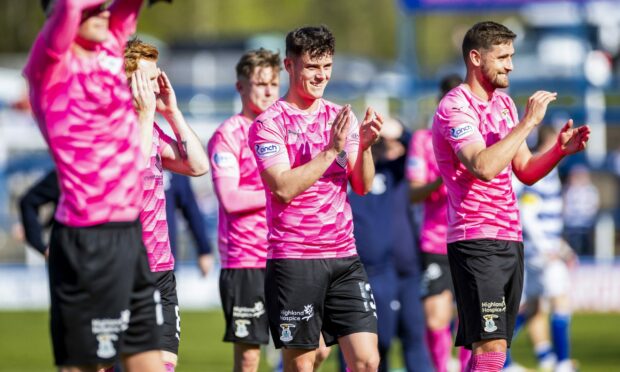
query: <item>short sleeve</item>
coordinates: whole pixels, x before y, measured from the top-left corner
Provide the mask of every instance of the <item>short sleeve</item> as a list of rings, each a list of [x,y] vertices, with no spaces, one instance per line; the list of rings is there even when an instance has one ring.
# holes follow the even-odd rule
[[[229,141],[221,130],[217,130],[208,143],[208,154],[211,167],[212,177],[214,179],[224,177],[239,178],[239,167],[238,152],[233,144]]]
[[[449,143],[455,154],[459,152],[464,147],[472,143],[479,142],[485,142],[479,130],[480,121],[477,115],[472,109],[467,101],[453,95],[445,97],[441,102],[437,111],[434,125],[436,125],[440,135],[443,138]]]
[[[406,178],[410,181],[424,182],[427,180],[428,166],[424,152],[426,147],[424,141],[425,139],[429,141],[431,137],[425,136],[422,131],[416,131],[412,136],[408,149],[406,167]]]
[[[270,167],[277,164],[290,164],[283,131],[279,128],[277,124],[270,119],[260,120],[254,122],[250,128],[248,141],[256,160],[259,172],[261,172]]]

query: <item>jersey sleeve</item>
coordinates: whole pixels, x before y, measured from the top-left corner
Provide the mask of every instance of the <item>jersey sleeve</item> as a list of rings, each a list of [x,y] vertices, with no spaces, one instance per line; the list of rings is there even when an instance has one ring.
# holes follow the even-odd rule
[[[231,142],[222,131],[221,132],[221,126],[214,134],[208,143],[207,150],[212,172],[212,179],[217,179],[222,177],[235,178],[239,178],[239,163],[237,147],[232,144]]]
[[[259,173],[270,167],[277,164],[286,164],[290,165],[284,134],[282,129],[271,119],[257,120],[250,126],[249,138],[249,144],[256,160],[259,171]]]
[[[124,48],[127,40],[136,30],[139,13],[143,0],[117,0],[110,6],[110,24],[109,28],[111,33],[122,47]]]
[[[463,148],[471,143],[480,142],[485,142],[479,130],[480,120],[470,107],[469,102],[462,100],[454,96],[446,96],[441,102],[436,114],[436,121],[434,125],[437,125],[440,136],[446,140],[456,154]]]
[[[431,136],[423,136],[422,131],[416,131],[412,136],[408,149],[406,167],[406,177],[408,181],[427,182],[428,164],[424,152],[426,147],[423,139],[431,140]]]

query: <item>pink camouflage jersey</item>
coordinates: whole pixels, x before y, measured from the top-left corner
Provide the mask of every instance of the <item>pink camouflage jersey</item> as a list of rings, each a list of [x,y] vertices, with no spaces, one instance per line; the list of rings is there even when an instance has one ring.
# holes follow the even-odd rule
[[[140,0],[117,1],[111,8],[109,37],[105,42],[96,46],[96,53],[91,56],[78,55],[71,46],[80,23],[81,10],[102,1],[84,0],[57,0],[54,4],[54,10],[34,43],[24,70],[24,74],[30,85],[30,99],[35,116],[56,165],[61,193],[55,216],[56,220],[66,225],[75,227],[88,226],[110,222],[125,222],[137,220],[141,207],[142,183],[141,166],[143,157],[140,152],[138,124],[123,66],[123,56],[126,40],[135,30],[137,13],[141,4]]]
[[[507,94],[496,90],[489,101],[484,101],[473,95],[467,86],[462,84],[449,92],[441,101],[435,115],[432,129],[433,145],[438,166],[448,191],[448,242],[475,239],[488,239],[512,241],[522,241],[522,235],[517,200],[512,187],[512,166],[509,165],[490,182],[481,181],[469,172],[456,155],[466,145],[476,142],[482,142],[488,147],[504,138],[518,122],[517,111],[513,101]]]
[[[175,142],[174,140],[163,132],[157,124],[154,124],[153,131],[152,148],[147,168],[143,173],[143,197],[142,209],[140,213],[140,220],[142,224],[142,230],[143,242],[146,248],[150,268],[152,272],[157,272],[173,270],[175,261],[171,251],[168,227],[166,216],[166,205],[163,175],[163,168],[161,155],[163,147]]]
[[[266,189],[267,218],[269,229],[269,259],[316,259],[348,257],[357,255],[353,233],[353,224],[351,208],[347,196],[348,177],[352,173],[346,157],[356,159],[359,146],[359,127],[357,121],[353,116],[345,149],[347,156],[337,158],[322,176],[311,186],[287,204],[281,202]],[[254,153],[260,172],[276,164],[287,164],[294,168],[304,165],[327,147],[330,139],[331,125],[341,107],[320,98],[318,108],[310,113],[296,109],[281,98],[256,119],[250,130],[249,143]]]
[[[447,245],[446,241],[447,233],[447,190],[444,183],[439,188],[432,192],[423,204],[423,218],[421,226],[420,247],[422,252],[434,254],[447,254]],[[440,175],[432,144],[432,132],[427,129],[421,129],[416,131],[413,135],[410,142],[407,158],[406,176],[408,180],[426,183],[433,183]]]
[[[218,246],[222,268],[228,269],[251,268],[265,268],[267,253],[267,236],[268,232],[265,207],[239,213],[227,213],[220,204],[219,210],[218,233]],[[223,122],[217,129],[208,144],[207,148],[211,166],[213,180],[225,177],[236,179],[240,190],[263,191],[263,186],[254,156],[248,144],[248,132],[252,121],[241,114],[237,114]]]

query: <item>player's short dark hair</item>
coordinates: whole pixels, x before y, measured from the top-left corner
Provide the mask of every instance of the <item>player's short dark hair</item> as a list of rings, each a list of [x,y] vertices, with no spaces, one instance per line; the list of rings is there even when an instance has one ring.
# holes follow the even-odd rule
[[[332,56],[335,50],[335,38],[329,29],[324,25],[318,26],[306,26],[295,29],[289,32],[286,37],[286,56],[300,56],[306,52],[311,58],[319,58],[327,55]]]
[[[251,50],[243,54],[236,66],[237,79],[250,79],[256,67],[271,67],[274,71],[275,75],[279,73],[281,68],[281,60],[278,52],[273,52],[263,48],[255,50]]]
[[[449,74],[442,78],[439,85],[440,90],[439,101],[451,90],[461,84],[463,80],[459,74]]]
[[[517,35],[505,26],[495,22],[490,21],[486,21],[475,24],[468,30],[463,40],[462,49],[463,58],[467,64],[469,54],[471,50],[483,49],[488,50],[492,48],[492,46],[504,44],[514,40]]]

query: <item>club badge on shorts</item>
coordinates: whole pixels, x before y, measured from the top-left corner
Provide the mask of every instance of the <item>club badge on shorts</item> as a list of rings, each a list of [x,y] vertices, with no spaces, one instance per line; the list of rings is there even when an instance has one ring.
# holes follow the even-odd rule
[[[280,340],[284,342],[289,342],[293,340],[293,335],[292,337],[291,329],[295,327],[295,325],[293,324],[287,323],[279,324],[282,331],[281,333]]]
[[[248,336],[249,332],[247,326],[252,323],[248,320],[244,319],[237,319],[239,320],[235,320],[235,336],[240,338],[244,338]]]
[[[489,332],[493,332],[497,330],[498,329],[493,319],[499,318],[497,317],[499,316],[492,314],[488,314],[490,315],[484,315],[483,317],[485,321],[485,324],[484,331]]]

